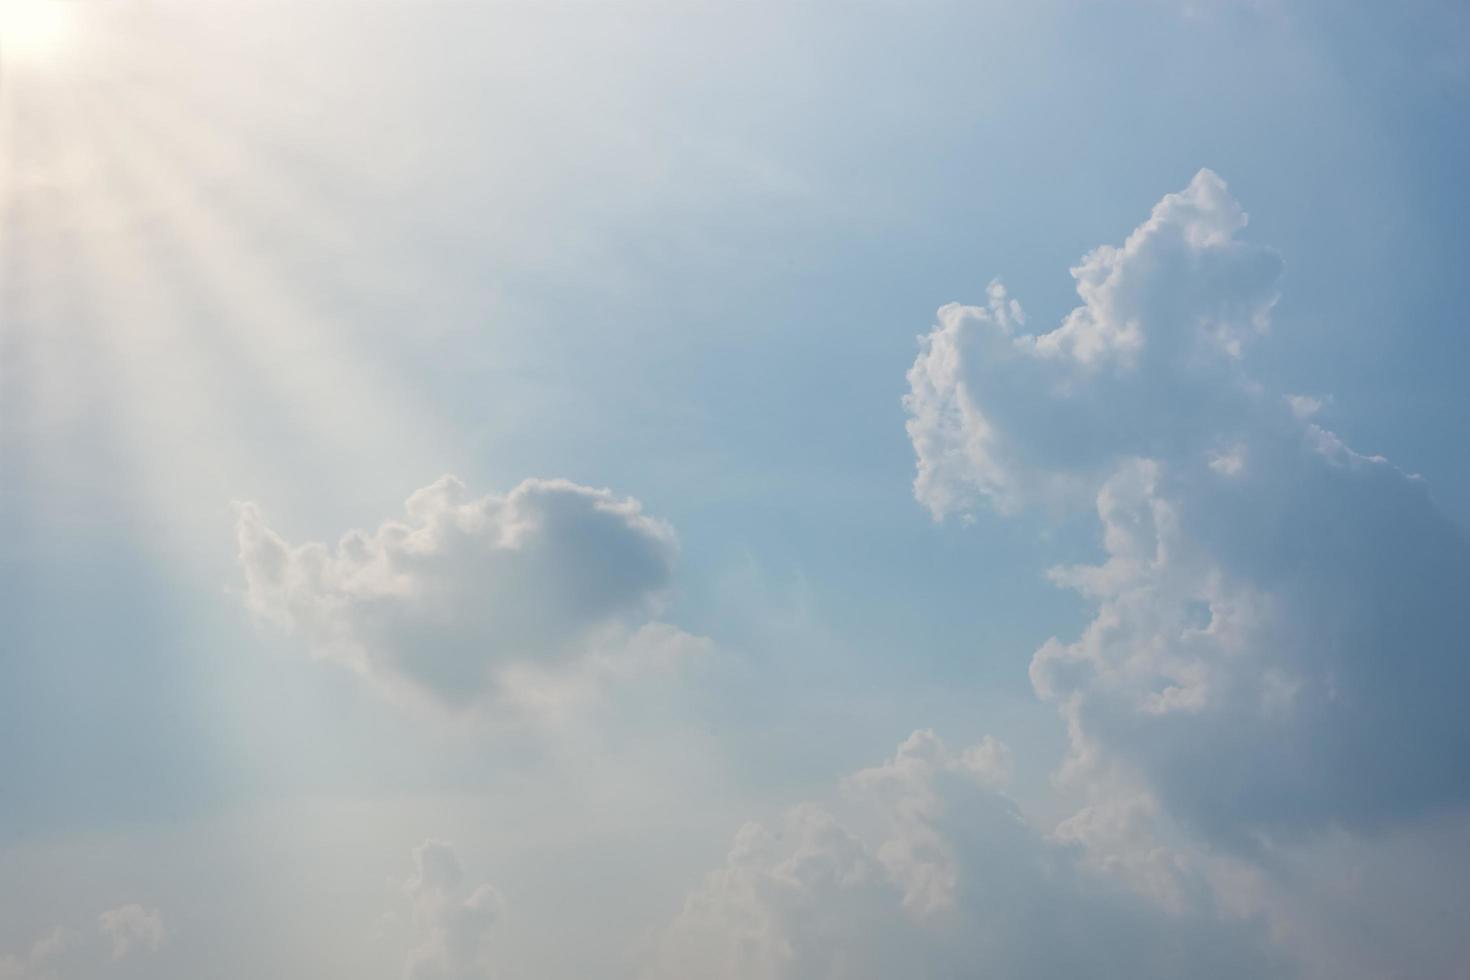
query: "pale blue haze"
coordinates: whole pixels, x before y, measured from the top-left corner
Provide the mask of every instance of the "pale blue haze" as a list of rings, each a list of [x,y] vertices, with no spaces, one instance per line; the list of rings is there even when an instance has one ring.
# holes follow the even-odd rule
[[[1463,719],[1470,415],[1463,282],[1470,260],[1470,13],[1459,3],[1349,4],[1268,0],[988,3],[267,2],[260,0],[26,0],[65,8],[64,32],[26,50],[26,18],[0,18],[0,978],[676,978],[748,980],[1089,976],[1465,977],[1470,728]],[[1108,556],[1083,457],[1150,456],[1182,472],[1160,444],[1057,449],[1084,502],[1051,500],[1022,474],[1027,504],[1009,513],[970,480],[991,463],[1014,477],[1066,433],[978,398],[1027,448],[978,459],[945,441],[968,502],[938,521],[915,481],[907,376],[944,303],[985,307],[995,278],[1025,308],[1025,333],[1049,332],[1080,302],[1070,273],[1094,247],[1122,242],[1205,167],[1250,217],[1234,239],[1280,260],[1257,295],[1224,274],[1208,286],[1270,313],[1241,369],[1280,413],[1196,405],[1167,384],[1132,390],[1152,418],[1258,447],[1266,481],[1238,499],[1188,478],[1118,491],[1139,507],[1174,504],[1202,553],[1161,576],[1204,581],[1217,566],[1291,606],[1261,667],[1221,655],[1213,692],[1290,668],[1379,691],[1368,728],[1339,726],[1329,693],[1287,747],[1256,731],[1134,726],[1112,682],[1062,680],[1102,761],[1083,777],[1058,777],[1076,743],[1027,668],[1049,637],[1073,644],[1098,614],[1086,591],[1047,580],[1053,566],[1100,565]],[[394,530],[325,571],[291,547],[406,520],[403,502],[447,473],[466,488],[417,512],[442,535],[401,549]],[[1298,451],[1300,421],[1404,472],[1365,485]],[[1006,386],[978,354],[961,369],[987,395]],[[744,915],[766,923],[741,960],[728,936]],[[781,848],[848,869],[836,889]],[[1144,319],[1180,277],[1139,288]],[[1318,398],[1321,410],[1293,422],[1284,395]],[[1125,616],[1129,644],[1156,635]]]

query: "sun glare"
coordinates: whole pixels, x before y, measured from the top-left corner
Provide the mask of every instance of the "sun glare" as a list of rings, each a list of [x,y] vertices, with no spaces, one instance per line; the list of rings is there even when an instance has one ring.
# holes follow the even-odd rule
[[[51,57],[61,50],[71,32],[72,11],[69,4],[60,0],[0,0],[0,65],[9,59],[39,60]]]

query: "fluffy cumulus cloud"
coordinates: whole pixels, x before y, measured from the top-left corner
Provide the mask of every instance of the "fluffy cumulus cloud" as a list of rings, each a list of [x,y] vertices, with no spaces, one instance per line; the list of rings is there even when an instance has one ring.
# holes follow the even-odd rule
[[[483,980],[490,975],[489,936],[502,908],[502,898],[492,886],[484,884],[471,888],[466,885],[460,863],[452,846],[439,841],[427,841],[414,850],[415,875],[405,884],[405,892],[411,906],[416,941],[404,968],[404,980]]]
[[[1166,196],[1121,246],[1102,246],[1090,252],[1072,272],[1082,302],[1056,329],[1040,334],[1025,333],[1025,312],[999,282],[991,283],[985,307],[946,304],[909,374],[908,430],[919,460],[915,496],[938,518],[969,511],[983,502],[1009,514],[1032,502],[1081,495],[1121,456],[1177,457],[1230,451],[1216,423],[1243,414],[1258,392],[1240,369],[1248,345],[1268,328],[1283,263],[1274,251],[1237,240],[1247,217],[1215,174],[1202,170],[1184,191]]]
[[[1091,785],[1134,786],[1193,833],[1239,854],[1339,827],[1361,833],[1440,812],[1470,799],[1470,725],[1460,700],[1470,674],[1462,609],[1470,593],[1470,549],[1462,532],[1437,510],[1423,482],[1378,457],[1361,454],[1319,422],[1323,399],[1266,391],[1245,369],[1249,347],[1269,326],[1282,263],[1271,250],[1240,240],[1247,219],[1218,176],[1203,170],[1184,191],[1166,196],[1121,246],[1096,249],[1073,271],[1082,303],[1051,332],[1026,334],[1022,310],[996,283],[985,308],[946,306],[909,374],[909,429],[918,458],[917,497],[935,516],[968,515],[986,505],[1008,515],[1033,506],[1048,514],[1079,504],[1096,512],[1103,560],[1056,568],[1051,579],[1089,602],[1094,616],[1079,637],[1052,639],[1036,652],[1030,669],[1035,690],[1065,716],[1073,743],[1067,773]]]
[[[1222,915],[1201,900],[1170,906],[1150,899],[1087,866],[1074,842],[1039,833],[1000,788],[1007,767],[1002,747],[992,741],[965,752],[953,752],[929,731],[909,737],[891,761],[848,777],[835,804],[796,807],[774,830],[754,823],[739,831],[725,866],[708,876],[661,938],[650,979],[702,977],[712,980],[876,980],[970,976],[1041,978],[1083,976],[1140,978],[1282,976],[1284,967],[1272,958],[1256,922]]]
[[[459,480],[446,476],[410,496],[403,519],[387,521],[372,532],[350,531],[334,548],[318,542],[292,546],[270,528],[256,505],[241,505],[237,527],[239,556],[246,580],[245,601],[257,615],[303,637],[315,655],[344,663],[394,691],[410,691],[459,707],[503,691],[510,680],[534,692],[551,668],[578,664],[581,676],[659,661],[698,644],[670,627],[650,622],[670,581],[678,544],[671,526],[645,514],[636,500],[561,480],[526,480],[506,494],[472,498]]]
[[[1464,801],[1470,790],[1470,732],[1456,693],[1468,681],[1460,610],[1470,582],[1470,552],[1457,528],[1435,511],[1422,486],[1381,461],[1366,459],[1308,427],[1297,440],[1258,435],[1248,451],[1254,472],[1182,474],[1160,461],[1130,460],[1108,479],[1096,496],[1107,558],[1100,564],[1055,569],[1052,578],[1096,603],[1096,617],[1077,640],[1047,642],[1033,659],[1032,678],[1038,693],[1059,705],[1074,731],[1074,764],[1083,769],[1117,764],[1145,776],[1176,815],[1216,837],[1240,844],[1266,836],[1296,836],[1338,824],[1366,830]]]
[[[58,926],[37,939],[24,952],[0,954],[0,980],[79,980],[96,977],[119,976],[123,961],[131,962],[155,952],[164,944],[167,935],[162,917],[158,910],[130,904],[102,912],[95,930],[87,931]]]
[[[1241,240],[1247,217],[1218,176],[1204,170],[1180,193],[1167,195],[1121,246],[1095,249],[1073,271],[1082,303],[1051,332],[1028,333],[1024,309],[995,282],[984,307],[944,306],[909,375],[908,426],[919,464],[914,493],[937,519],[1031,512],[1045,520],[1091,513],[1099,546],[1049,574],[1092,609],[1081,635],[1049,639],[1030,658],[1033,689],[1062,714],[1071,744],[1061,777],[1080,809],[1046,829],[1033,824],[1002,791],[1010,755],[998,741],[954,752],[929,733],[915,733],[887,764],[848,777],[834,802],[796,807],[775,827],[750,824],[659,940],[650,979],[776,980],[911,977],[1433,977],[1462,975],[1470,950],[1453,925],[1453,885],[1467,872],[1462,815],[1470,792],[1470,725],[1458,702],[1470,674],[1459,608],[1470,595],[1470,547],[1414,476],[1352,448],[1322,422],[1331,399],[1267,390],[1246,369],[1250,348],[1269,332],[1283,264],[1272,250]]]

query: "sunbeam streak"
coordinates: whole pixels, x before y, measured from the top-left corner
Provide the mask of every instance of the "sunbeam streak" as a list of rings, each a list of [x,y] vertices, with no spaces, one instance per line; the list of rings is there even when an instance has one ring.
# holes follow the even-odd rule
[[[129,176],[134,200],[145,202],[156,217],[152,230],[169,256],[170,286],[197,296],[196,341],[227,346],[237,367],[293,414],[296,427],[320,438],[324,446],[350,450],[340,462],[349,469],[363,462],[371,469],[383,453],[416,455],[429,447],[435,427],[425,413],[384,372],[350,344],[352,326],[318,310],[315,298],[298,292],[279,273],[270,256],[258,253],[196,187],[197,175],[189,173],[161,147],[125,131],[104,102],[94,102],[88,114],[108,165]]]
[[[1470,650],[1462,610],[1470,593],[1470,334],[1462,329],[1470,204],[1470,3],[1180,0],[788,4],[649,0],[0,0],[0,980],[691,980],[1240,980],[1470,979]]]
[[[29,433],[30,451],[47,465],[32,475],[49,487],[36,504],[49,504],[54,493],[112,499],[172,548],[181,545],[194,509],[190,502],[228,496],[223,484],[260,472],[247,440],[230,447],[220,434],[233,431],[219,412],[229,401],[219,366],[201,362],[181,325],[187,317],[176,293],[146,288],[157,272],[149,262],[148,236],[136,231],[141,216],[95,144],[96,134],[73,90],[49,96],[37,109],[48,122],[28,132],[48,172],[53,194],[33,247],[53,258],[49,277],[32,273],[28,285],[48,317],[25,325],[23,340],[46,355],[33,411],[43,419],[58,414],[53,404],[64,398],[86,403],[76,424],[53,424]],[[55,150],[57,139],[86,152],[68,158]]]
[[[157,124],[152,90],[107,84],[120,66],[98,57],[86,79],[68,73],[20,74],[5,91],[3,183],[7,199],[4,330],[6,452],[12,473],[28,472],[26,503],[33,516],[85,510],[72,496],[112,500],[152,529],[155,539],[181,555],[237,495],[289,499],[292,482],[306,479],[344,491],[355,482],[406,460],[414,479],[437,466],[434,422],[353,344],[349,325],[320,313],[321,297],[293,282],[273,252],[254,234],[270,216],[288,224],[292,210],[342,243],[355,237],[286,180],[249,169],[246,156],[217,156],[218,136]],[[215,177],[225,177],[246,196],[215,195]],[[301,435],[316,451],[298,452]],[[99,469],[110,476],[98,482],[87,475]]]
[[[73,35],[75,11],[72,5],[58,0],[0,0],[0,59],[28,62],[44,61],[56,57],[63,52]]]

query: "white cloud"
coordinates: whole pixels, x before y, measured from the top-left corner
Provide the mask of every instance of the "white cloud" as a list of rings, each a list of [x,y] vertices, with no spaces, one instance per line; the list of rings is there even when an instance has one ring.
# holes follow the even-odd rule
[[[1279,967],[1262,951],[1264,938],[1249,922],[1224,920],[1206,908],[1167,908],[1091,871],[1070,842],[1045,838],[996,787],[1003,751],[992,740],[968,752],[951,752],[931,732],[916,732],[888,763],[851,775],[836,806],[803,805],[792,810],[775,830],[754,823],[739,831],[725,866],[709,875],[661,938],[649,977],[721,980],[879,980],[989,976],[1010,978],[1097,977],[1228,977],[1281,975]]]
[[[505,495],[470,499],[463,484],[448,475],[409,497],[404,520],[389,520],[372,532],[351,531],[333,548],[316,542],[293,547],[270,528],[254,504],[240,506],[237,531],[248,606],[259,616],[301,635],[316,656],[345,663],[392,690],[425,694],[442,704],[462,706],[504,690],[509,679],[520,690],[553,669],[583,667],[588,656],[605,665],[615,649],[630,651],[622,666],[658,661],[659,653],[682,648],[667,635],[673,628],[648,623],[668,586],[678,548],[673,530],[665,523],[645,515],[636,500],[561,480],[526,480]]]
[[[98,918],[96,931],[91,933],[58,926],[37,938],[24,953],[0,954],[0,980],[80,980],[117,974],[122,960],[132,960],[160,949],[168,936],[160,912],[137,904],[128,904],[102,913]]]
[[[1024,334],[1021,309],[999,283],[992,283],[985,308],[950,304],[939,309],[937,327],[921,340],[921,353],[908,374],[908,431],[917,455],[916,497],[937,518],[970,512],[984,502],[1008,514],[1040,498],[1073,498],[1085,492],[1118,454],[1179,456],[1218,448],[1206,440],[1221,435],[1202,424],[1252,399],[1254,388],[1240,372],[1240,361],[1252,340],[1267,330],[1282,263],[1275,251],[1236,240],[1247,218],[1217,175],[1204,169],[1183,192],[1167,195],[1121,246],[1102,246],[1087,254],[1072,272],[1082,302],[1052,332]]]
[[[1208,465],[1211,470],[1225,477],[1237,477],[1243,473],[1247,464],[1247,450],[1243,444],[1237,443],[1229,448],[1213,455],[1209,458]]]
[[[1323,400],[1312,396],[1297,394],[1287,394],[1285,399],[1294,416],[1300,420],[1305,420],[1313,417],[1321,411],[1325,404]]]
[[[484,883],[471,889],[464,884],[462,868],[451,844],[430,840],[414,850],[415,874],[405,885],[405,893],[411,905],[416,940],[407,960],[404,972],[405,980],[483,980],[490,975],[488,938],[503,906],[503,900],[492,886]]]
[[[111,945],[111,957],[115,960],[121,960],[137,950],[157,951],[166,939],[166,931],[159,910],[146,908],[137,904],[130,904],[103,912],[99,918],[99,927],[103,935],[107,937]]]
[[[1243,371],[1250,338],[1266,331],[1281,266],[1273,251],[1236,240],[1246,218],[1218,177],[1203,170],[1184,192],[1166,196],[1121,247],[1095,249],[1074,272],[1084,302],[1050,334],[1018,336],[993,284],[989,309],[944,307],[910,374],[909,425],[918,459],[917,496],[937,518],[988,503],[1007,514],[1034,502],[1091,503],[1106,556],[1101,563],[1057,567],[1050,576],[1091,603],[1094,619],[1075,640],[1050,639],[1035,655],[1030,673],[1037,693],[1057,706],[1067,722],[1073,748],[1066,772],[1091,783],[1155,796],[1171,819],[1240,851],[1336,826],[1365,830],[1470,800],[1470,731],[1458,695],[1470,680],[1461,608],[1470,588],[1470,549],[1462,532],[1437,511],[1421,483],[1313,422],[1319,400],[1269,395]]]

